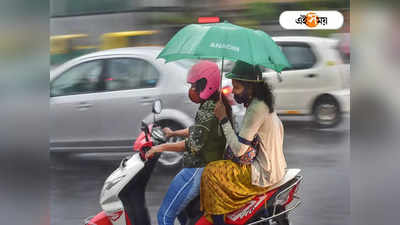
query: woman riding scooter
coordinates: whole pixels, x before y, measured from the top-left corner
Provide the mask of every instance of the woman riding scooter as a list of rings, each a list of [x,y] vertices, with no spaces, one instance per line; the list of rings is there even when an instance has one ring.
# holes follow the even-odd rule
[[[191,200],[198,196],[200,191],[200,181],[203,168],[210,162],[223,159],[224,150],[226,143],[225,138],[214,114],[215,105],[220,96],[219,87],[221,78],[218,66],[214,63],[209,61],[200,61],[191,68],[186,81],[192,85],[189,91],[189,96],[192,102],[200,105],[195,118],[195,124],[187,129],[176,131],[174,132],[169,129],[164,129],[167,136],[177,135],[182,136],[188,136],[185,141],[174,143],[168,143],[152,147],[146,154],[146,157],[150,157],[156,153],[166,151],[185,152],[183,158],[183,164],[184,168],[175,176],[170,185],[166,195],[158,212],[158,225],[173,225],[175,219]],[[181,225],[185,223],[184,219],[179,218]]]
[[[267,83],[263,82],[261,70],[258,66],[254,66],[238,60],[232,72],[226,75],[226,77],[232,79],[234,98],[238,104],[243,104],[247,108],[239,134],[236,134],[229,122],[225,108],[220,101],[216,104],[215,111],[215,115],[218,119],[222,127],[228,145],[226,157],[231,160],[223,160],[210,163],[204,170],[201,182],[201,206],[208,218],[213,220],[215,224],[220,225],[225,224],[224,215],[240,208],[256,196],[265,193],[269,187],[279,182],[285,176],[286,162],[283,152],[283,136],[284,134],[282,122],[274,111],[273,100],[273,94]]]

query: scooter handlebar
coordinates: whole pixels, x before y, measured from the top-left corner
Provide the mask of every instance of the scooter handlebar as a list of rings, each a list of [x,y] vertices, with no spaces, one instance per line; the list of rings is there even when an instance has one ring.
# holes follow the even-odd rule
[[[143,145],[139,150],[141,159],[144,161],[148,160],[147,159],[145,155],[147,151],[149,151],[153,145],[153,143],[152,142],[148,142],[144,144]]]

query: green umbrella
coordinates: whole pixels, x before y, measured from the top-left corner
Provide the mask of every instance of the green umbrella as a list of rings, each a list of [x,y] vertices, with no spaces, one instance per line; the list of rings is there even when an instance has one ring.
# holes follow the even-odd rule
[[[198,59],[213,58],[229,59],[233,61],[240,60],[253,65],[261,65],[279,72],[286,68],[291,66],[277,44],[265,32],[242,27],[226,22],[223,23],[205,24],[194,24],[188,25],[181,29],[167,44],[157,58],[163,58],[168,62],[181,59],[194,58]]]

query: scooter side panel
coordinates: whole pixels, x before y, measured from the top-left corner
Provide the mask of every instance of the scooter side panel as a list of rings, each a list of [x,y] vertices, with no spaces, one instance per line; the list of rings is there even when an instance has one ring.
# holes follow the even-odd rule
[[[103,210],[107,212],[114,212],[123,209],[121,201],[119,200],[118,196],[121,191],[132,179],[139,171],[143,169],[144,164],[139,155],[140,154],[134,154],[130,159],[125,162],[125,167],[120,166],[109,176],[105,182],[101,193],[100,200],[100,204]]]
[[[116,211],[112,212],[108,212],[106,213],[109,219],[112,223],[114,225],[126,225],[126,215],[125,211],[121,209],[121,210]]]
[[[226,216],[226,222],[227,224],[240,225],[245,224],[248,220],[252,218],[259,209],[264,206],[266,202],[276,191],[276,190],[268,192],[266,194],[260,195],[256,197],[240,209],[231,213]]]
[[[143,169],[142,168],[122,190],[118,196],[121,201],[128,216],[133,224],[147,225],[151,224],[150,220],[150,216],[146,204],[145,197],[145,193],[146,187],[151,175],[160,155],[161,154],[156,154],[155,156],[147,161]]]

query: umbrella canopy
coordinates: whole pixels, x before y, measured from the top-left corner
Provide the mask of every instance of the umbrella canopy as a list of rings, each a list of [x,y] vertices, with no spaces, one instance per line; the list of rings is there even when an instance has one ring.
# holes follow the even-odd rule
[[[208,58],[216,58],[229,59],[234,61],[239,60],[246,62],[253,65],[261,65],[279,72],[290,65],[278,45],[265,32],[242,27],[226,22],[222,23],[204,24],[194,24],[188,25],[181,29],[167,44],[157,58],[163,58],[167,62],[189,58],[203,59]]]

